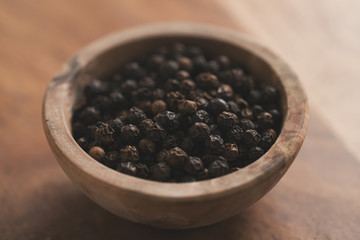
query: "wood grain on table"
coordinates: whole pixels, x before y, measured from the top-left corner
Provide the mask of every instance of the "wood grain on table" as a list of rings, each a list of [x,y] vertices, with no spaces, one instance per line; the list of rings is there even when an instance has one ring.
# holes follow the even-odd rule
[[[269,194],[241,214],[218,224],[198,229],[179,231],[160,230],[127,222],[107,212],[86,198],[68,179],[57,164],[46,142],[41,125],[41,101],[47,85],[54,74],[67,59],[79,49],[91,41],[108,33],[136,25],[157,21],[189,21],[204,22],[228,27],[268,39],[259,33],[263,27],[245,16],[243,22],[234,17],[234,13],[229,14],[228,1],[139,1],[67,1],[11,1],[1,0],[0,5],[0,178],[0,239],[112,239],[116,238],[127,239],[316,239],[360,239],[360,165],[356,158],[350,154],[328,125],[324,124],[324,119],[315,106],[311,109],[310,128],[302,150],[287,174]],[[249,1],[241,1],[242,12],[263,13],[266,7]],[[287,1],[271,1],[274,5],[269,10],[276,8],[287,9]],[[300,21],[299,15],[288,15],[290,22]],[[269,47],[278,49],[283,43],[270,43]],[[297,65],[304,69],[307,65],[298,60]],[[268,27],[280,29],[273,25],[276,21],[270,21]]]

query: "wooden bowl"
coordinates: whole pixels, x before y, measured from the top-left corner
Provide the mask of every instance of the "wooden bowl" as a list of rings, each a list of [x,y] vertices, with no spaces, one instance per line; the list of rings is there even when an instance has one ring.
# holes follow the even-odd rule
[[[92,200],[109,211],[123,218],[136,222],[164,228],[180,229],[197,227],[212,224],[233,216],[258,200],[272,188],[286,172],[296,156],[303,142],[307,129],[309,114],[306,96],[296,76],[286,63],[267,49],[236,32],[211,26],[195,24],[155,24],[119,32],[88,45],[68,61],[49,84],[43,103],[43,126],[50,146],[60,165],[71,180]],[[125,61],[162,45],[175,41],[197,45],[210,52],[224,54],[240,62],[258,79],[275,85],[281,92],[281,106],[284,114],[282,130],[276,142],[266,154],[250,165],[236,172],[215,179],[190,183],[164,183],[140,179],[117,172],[96,161],[80,148],[72,136],[70,122],[73,106],[82,99],[82,87],[93,77],[100,77],[113,72]]]

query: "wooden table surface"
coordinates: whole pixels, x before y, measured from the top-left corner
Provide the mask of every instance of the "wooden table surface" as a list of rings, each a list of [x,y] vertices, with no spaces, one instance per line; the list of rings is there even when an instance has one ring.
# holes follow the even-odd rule
[[[263,6],[257,1],[245,1],[237,3],[244,21],[234,16],[234,11],[229,10],[233,1],[157,1],[107,1],[101,2],[93,0],[69,1],[11,1],[1,0],[0,5],[0,173],[0,239],[342,239],[360,239],[360,164],[357,158],[350,154],[340,139],[333,134],[332,125],[326,125],[327,119],[315,105],[311,105],[311,117],[309,131],[303,147],[293,165],[276,187],[262,199],[239,215],[220,223],[211,226],[190,230],[176,231],[155,229],[125,221],[109,213],[86,198],[68,179],[57,164],[48,146],[41,125],[41,105],[42,97],[48,83],[54,74],[69,57],[87,43],[110,32],[137,25],[157,21],[194,21],[226,26],[265,39],[265,33],[259,33],[265,28],[249,17],[256,13],[262,14],[275,9],[283,9],[296,12],[292,1],[272,1]],[[286,52],[289,42],[269,42],[271,47]],[[279,33],[277,24],[279,20],[268,23],[267,34]],[[302,20],[299,14],[288,13],[289,26]],[[296,61],[299,70],[303,70],[310,64],[300,61]],[[315,91],[309,91],[311,100]]]

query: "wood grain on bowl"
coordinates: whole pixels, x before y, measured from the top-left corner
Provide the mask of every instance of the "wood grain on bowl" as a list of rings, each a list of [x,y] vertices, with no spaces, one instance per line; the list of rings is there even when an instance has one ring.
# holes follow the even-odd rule
[[[119,216],[132,221],[165,228],[188,228],[208,225],[225,219],[236,214],[258,200],[272,188],[286,172],[295,158],[305,137],[309,115],[306,97],[296,76],[287,64],[267,49],[259,45],[252,40],[233,31],[205,25],[187,24],[159,24],[141,27],[113,34],[90,45],[79,52],[66,64],[49,85],[43,104],[43,125],[49,143],[60,165],[69,177],[84,193],[101,206]],[[156,47],[176,40],[190,44],[196,44],[210,52],[224,54],[241,63],[258,79],[274,84],[281,92],[281,102],[284,115],[282,130],[276,142],[265,155],[252,164],[234,173],[215,179],[192,183],[162,183],[139,179],[119,173],[100,164],[85,153],[76,143],[71,134],[70,123],[72,109],[81,99],[81,89],[87,81],[94,77],[101,77],[113,72],[124,61]]]

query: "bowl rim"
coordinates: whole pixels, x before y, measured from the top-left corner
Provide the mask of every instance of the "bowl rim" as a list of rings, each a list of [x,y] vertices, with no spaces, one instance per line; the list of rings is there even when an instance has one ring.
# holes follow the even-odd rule
[[[64,161],[69,162],[83,174],[93,179],[113,188],[149,198],[161,198],[170,201],[185,201],[200,200],[204,198],[213,198],[251,187],[267,177],[279,172],[282,176],[294,160],[304,140],[307,129],[309,116],[307,97],[297,77],[293,71],[283,60],[251,38],[233,30],[206,24],[182,23],[161,23],[144,25],[113,33],[90,44],[81,50],[65,63],[62,68],[48,85],[43,101],[42,117],[44,130],[49,143],[59,163]],[[188,183],[166,183],[146,180],[122,174],[103,165],[90,157],[86,152],[81,149],[73,138],[67,125],[64,110],[64,103],[69,83],[90,61],[108,49],[140,38],[161,37],[173,36],[209,38],[243,48],[265,61],[276,74],[284,88],[288,108],[283,123],[282,130],[273,146],[260,158],[252,164],[233,173],[213,179]]]

